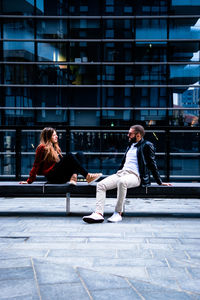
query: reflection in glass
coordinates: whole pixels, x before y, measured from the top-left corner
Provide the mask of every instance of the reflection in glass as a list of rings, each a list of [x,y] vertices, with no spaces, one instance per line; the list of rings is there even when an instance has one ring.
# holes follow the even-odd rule
[[[9,84],[33,84],[34,82],[34,67],[31,65],[5,65],[4,72],[4,79],[5,77],[4,83]]]
[[[167,60],[167,43],[165,42],[148,42],[150,43],[142,42],[136,42],[135,55],[137,63],[138,62],[166,62]]]
[[[171,19],[170,20],[170,25],[169,38],[174,39],[200,39],[200,19],[196,18],[175,18]]]
[[[97,1],[89,0],[77,0],[70,3],[70,15],[83,16],[89,15],[94,16],[98,16],[100,13],[101,15],[101,0],[95,0]]]
[[[102,106],[105,107],[131,107],[133,106],[132,102],[133,103],[134,96],[133,89],[129,88],[131,87],[121,88],[114,88],[110,87],[108,88],[103,88],[102,91]]]
[[[101,81],[100,66],[98,65],[93,65],[75,64],[69,66],[69,78],[70,84],[75,85],[86,85],[99,84]]]
[[[173,175],[179,176],[183,176],[192,178],[194,176],[199,176],[200,172],[200,160],[198,155],[196,156],[192,156],[190,157],[182,155],[183,156],[171,156],[170,161],[170,173],[173,177]]]
[[[100,124],[100,111],[96,110],[75,110],[71,109],[70,112],[70,120],[69,122],[71,126],[99,126]]]
[[[176,15],[196,15],[200,8],[200,5],[199,0],[184,0],[184,2],[179,0],[172,0],[174,1],[169,1],[171,2],[170,6],[170,10],[169,14]]]
[[[200,65],[193,64],[195,65],[190,64],[186,65],[170,65],[170,78],[169,83],[171,84],[182,85],[186,84],[185,85],[199,84],[200,78]]]
[[[133,67],[124,65],[123,66],[115,65],[105,65],[107,66],[103,66],[103,73],[102,78],[103,84],[133,84],[133,78],[134,80],[133,73]]]
[[[108,39],[129,39],[134,38],[134,34],[133,21],[130,19],[124,19],[126,20],[121,19],[117,20],[118,19],[107,19],[103,21],[104,34],[103,38]]]
[[[57,20],[51,19],[49,20],[37,20],[37,38],[40,39],[63,39],[61,38],[66,39],[67,37],[67,21],[65,20]]]
[[[157,65],[135,65],[134,68],[134,72],[136,80],[136,84],[166,84],[167,75],[166,72],[166,65],[159,65],[155,64]]]
[[[167,14],[168,6],[168,2],[170,1],[165,0],[159,1],[161,0],[137,0],[133,2],[135,2],[135,5],[136,15],[149,15],[147,16],[154,15],[152,16],[161,15],[165,15]]]
[[[134,51],[133,43],[125,42],[126,43],[118,42],[110,42],[108,43],[104,43],[104,56],[103,61],[112,62],[129,62],[133,61],[133,57]]]
[[[31,19],[16,19],[8,20],[10,19],[6,19],[4,20],[3,29],[3,35],[5,39],[33,39],[34,37],[33,20]]]
[[[200,145],[199,138],[200,132],[171,132],[170,135],[170,152],[185,153],[200,153]],[[187,144],[186,142],[187,140]]]
[[[95,62],[100,61],[100,43],[92,42],[91,43],[87,42],[70,42],[70,59],[68,59],[72,62]]]
[[[150,19],[147,18],[143,19],[137,19],[136,22],[136,39],[167,39],[167,20],[165,19]]]
[[[169,42],[169,61],[182,61],[182,62],[186,61],[199,62],[200,60],[200,46],[199,42],[195,41],[191,42]]]
[[[15,175],[16,170],[15,172],[16,167],[15,162],[15,154],[11,154],[7,153],[9,154],[0,154],[0,175],[8,176],[11,175]]]
[[[45,61],[64,62],[68,60],[67,55],[67,43],[38,43],[38,61]]]
[[[11,42],[3,42],[3,56],[5,61],[33,61],[35,60],[34,51],[34,43],[32,42],[13,42],[9,41]]]
[[[39,15],[52,15],[52,16],[56,15],[60,16],[64,15],[68,15],[68,9],[69,1],[53,0],[55,1],[37,0],[36,1],[36,14]]]
[[[36,77],[36,82],[37,84],[48,85],[62,85],[69,84],[68,76],[69,74],[68,69],[69,71],[69,69],[67,65],[37,65],[35,70],[36,74],[35,79]]]
[[[87,39],[94,38],[101,38],[101,32],[100,28],[101,28],[99,19],[71,19],[70,22],[70,38],[89,38]]]
[[[30,15],[34,14],[34,0],[15,1],[14,1],[2,0],[2,10],[3,14],[10,15],[14,15],[12,14],[19,15]]]

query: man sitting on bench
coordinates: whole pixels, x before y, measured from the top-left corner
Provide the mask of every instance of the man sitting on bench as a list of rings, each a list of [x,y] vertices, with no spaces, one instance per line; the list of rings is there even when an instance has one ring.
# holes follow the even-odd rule
[[[117,202],[114,214],[106,221],[111,222],[118,222],[122,220],[123,205],[127,192],[127,188],[131,188],[136,187],[141,185],[146,186],[150,185],[150,170],[156,182],[160,185],[166,186],[170,186],[170,183],[163,183],[160,176],[155,159],[155,152],[154,147],[152,143],[143,139],[145,133],[144,128],[140,125],[133,125],[129,130],[128,136],[129,138],[129,145],[126,151],[119,170],[116,174],[111,175],[106,178],[98,183],[97,182],[96,201],[96,211],[90,215],[82,217],[84,222],[91,223],[100,223],[104,221],[104,206],[106,194],[106,191],[112,189],[117,188]]]

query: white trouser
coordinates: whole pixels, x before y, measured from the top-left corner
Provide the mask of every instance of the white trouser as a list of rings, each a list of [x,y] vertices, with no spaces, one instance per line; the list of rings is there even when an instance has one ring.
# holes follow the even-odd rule
[[[117,188],[117,201],[115,209],[116,212],[122,212],[123,210],[123,205],[127,192],[127,188],[131,188],[136,187],[140,185],[140,177],[131,171],[129,170],[119,170],[117,173],[112,175],[97,183],[96,200],[96,212],[100,213],[103,215],[104,211],[104,207],[106,195],[106,191],[112,189]]]

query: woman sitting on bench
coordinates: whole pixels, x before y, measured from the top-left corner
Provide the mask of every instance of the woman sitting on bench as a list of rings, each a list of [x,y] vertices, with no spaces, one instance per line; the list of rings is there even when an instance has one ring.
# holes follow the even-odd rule
[[[62,155],[61,150],[58,143],[58,137],[55,129],[51,128],[44,128],[41,133],[40,138],[40,143],[36,150],[36,154],[34,163],[29,175],[28,181],[21,181],[20,184],[31,184],[36,179],[36,175],[44,175],[47,179],[49,183],[65,183],[69,181],[69,183],[76,185],[77,181],[77,174],[79,173],[85,177],[87,182],[90,183],[95,181],[102,176],[102,173],[90,173],[83,167],[75,156],[71,153],[66,153],[66,157]]]

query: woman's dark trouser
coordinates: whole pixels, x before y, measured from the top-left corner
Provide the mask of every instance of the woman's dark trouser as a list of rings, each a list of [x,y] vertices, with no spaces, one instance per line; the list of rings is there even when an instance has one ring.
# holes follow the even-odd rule
[[[74,173],[83,175],[85,177],[87,176],[88,172],[80,163],[76,157],[71,153],[67,153],[58,163],[57,162],[51,171],[50,171],[46,177],[47,177],[48,182],[53,183],[65,183],[70,180],[71,177]]]

